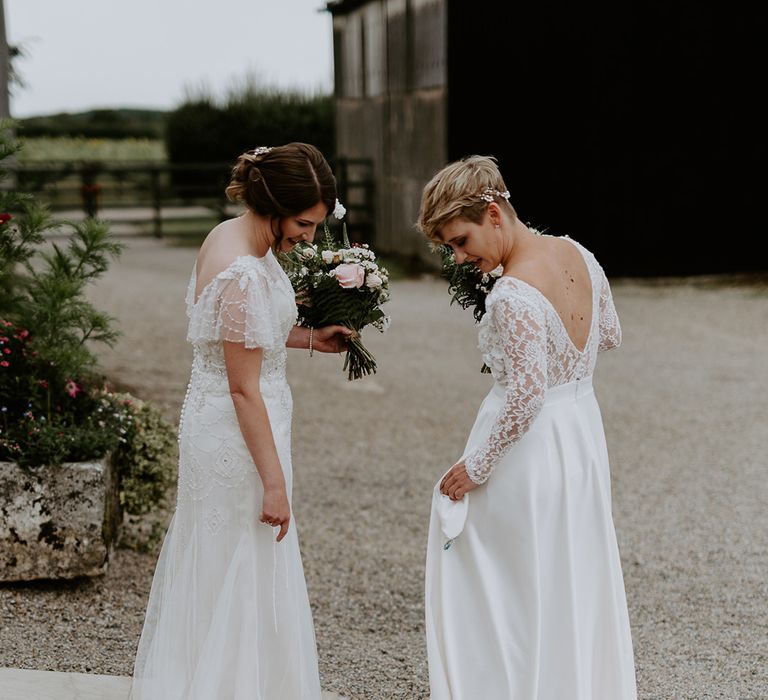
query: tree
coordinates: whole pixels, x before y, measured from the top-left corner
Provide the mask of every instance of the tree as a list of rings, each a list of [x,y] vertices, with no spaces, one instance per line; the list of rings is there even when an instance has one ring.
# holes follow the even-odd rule
[[[10,69],[9,48],[7,40],[5,23],[4,4],[3,0],[0,0],[0,121],[8,119],[10,115],[9,102],[9,83]]]

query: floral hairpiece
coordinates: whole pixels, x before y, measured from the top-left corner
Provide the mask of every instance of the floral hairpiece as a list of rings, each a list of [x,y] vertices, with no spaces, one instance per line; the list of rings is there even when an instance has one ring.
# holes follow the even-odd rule
[[[346,213],[346,209],[340,202],[337,197],[335,201],[335,206],[333,212],[333,216],[338,220],[342,220]]]
[[[272,150],[272,147],[263,146],[259,146],[252,151],[253,156],[259,156],[264,155],[268,153]]]
[[[490,203],[494,201],[496,197],[501,197],[508,201],[510,197],[509,191],[505,190],[504,192],[491,188],[486,188],[479,196],[480,199],[488,203]]]

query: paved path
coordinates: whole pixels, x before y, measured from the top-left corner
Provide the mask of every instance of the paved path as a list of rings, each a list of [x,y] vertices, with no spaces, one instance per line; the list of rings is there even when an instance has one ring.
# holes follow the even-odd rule
[[[70,673],[16,669],[0,668],[0,700],[127,700],[130,687],[130,677],[77,673]],[[323,700],[344,700],[341,696],[328,692],[323,692]]]

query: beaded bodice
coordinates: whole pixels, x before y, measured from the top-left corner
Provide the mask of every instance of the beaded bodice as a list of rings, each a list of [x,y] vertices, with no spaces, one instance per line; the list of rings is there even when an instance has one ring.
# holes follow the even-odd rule
[[[196,266],[193,270],[186,294],[186,305],[189,322],[187,340],[194,346],[191,376],[182,413],[181,436],[189,402],[202,405],[208,395],[223,395],[229,392],[222,341],[243,342],[246,348],[261,348],[263,352],[260,376],[260,387],[263,398],[276,397],[288,390],[285,374],[287,354],[285,343],[297,317],[294,293],[290,282],[270,250],[264,257],[239,256],[213,278],[201,291],[199,297],[195,300],[196,278]]]

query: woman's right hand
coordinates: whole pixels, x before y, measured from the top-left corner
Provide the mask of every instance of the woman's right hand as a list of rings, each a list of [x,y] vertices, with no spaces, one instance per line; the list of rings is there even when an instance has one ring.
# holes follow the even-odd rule
[[[275,488],[265,490],[263,499],[262,510],[260,517],[260,521],[274,527],[281,527],[276,539],[277,543],[282,540],[288,531],[291,516],[290,507],[285,488]]]

